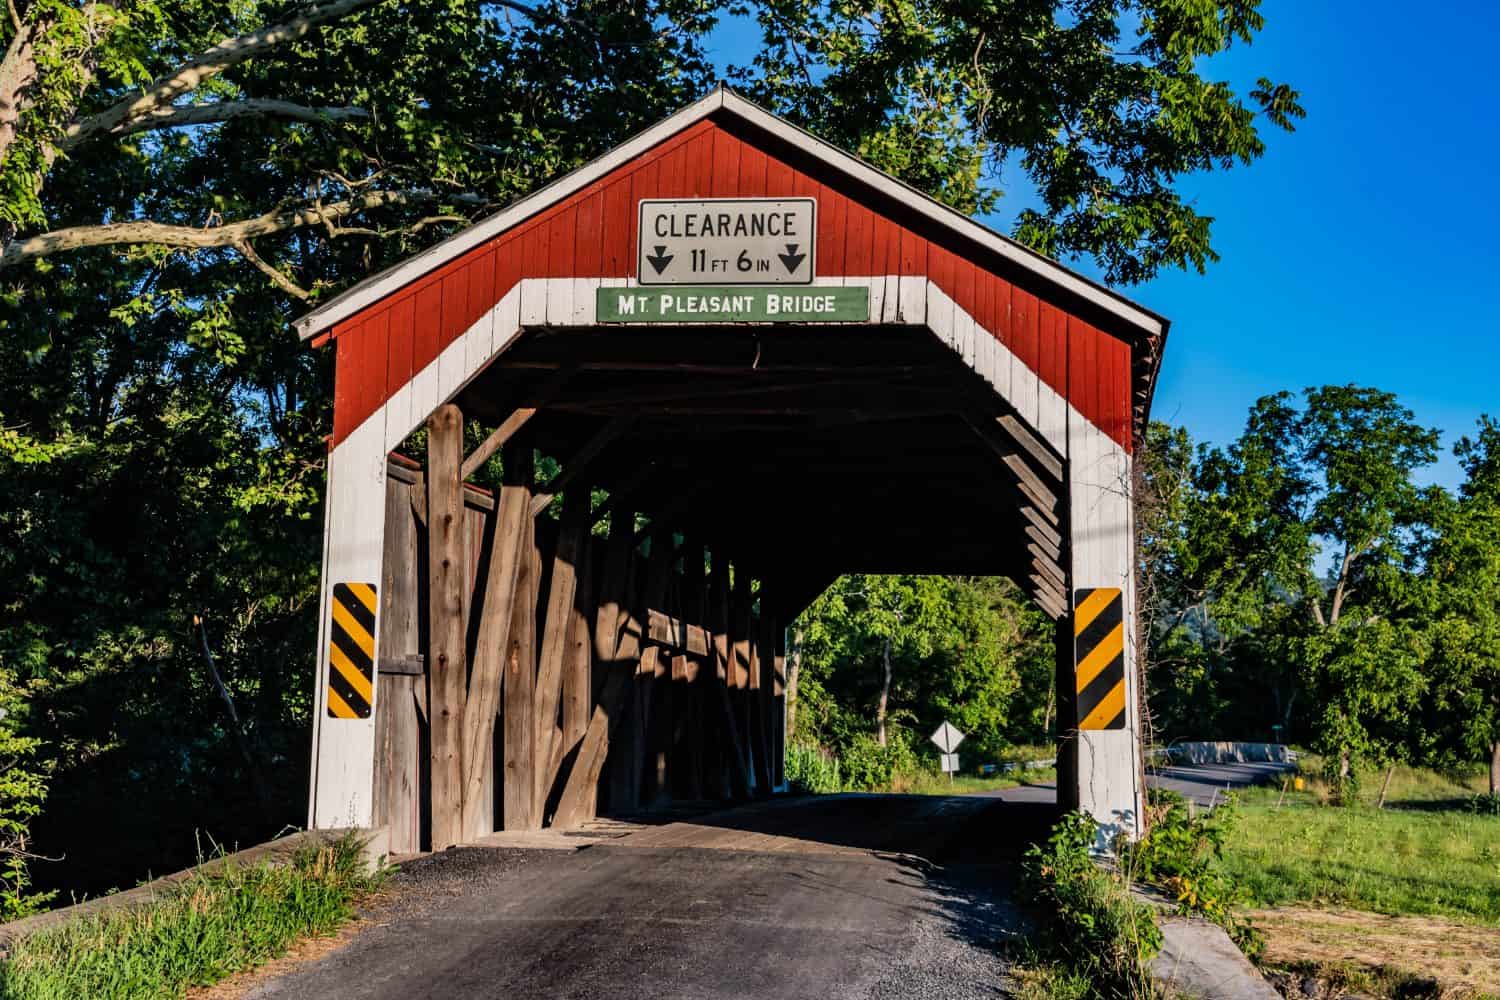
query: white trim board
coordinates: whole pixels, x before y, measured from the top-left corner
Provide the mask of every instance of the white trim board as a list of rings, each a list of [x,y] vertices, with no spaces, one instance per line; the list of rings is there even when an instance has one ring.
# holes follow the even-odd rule
[[[357,284],[293,323],[304,341],[385,298],[414,281],[581,190],[679,132],[717,112],[728,113],[792,145],[827,166],[875,190],[919,214],[1124,321],[1150,336],[1164,335],[1168,324],[1163,318],[939,202],[844,151],[791,124],[723,86],[596,159],[473,226],[396,265]]]

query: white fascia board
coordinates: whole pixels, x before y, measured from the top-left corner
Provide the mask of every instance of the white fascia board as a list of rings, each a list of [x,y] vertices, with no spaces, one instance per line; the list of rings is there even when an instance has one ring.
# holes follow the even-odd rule
[[[773,135],[827,165],[1092,304],[1151,336],[1163,336],[1167,326],[1163,319],[932,198],[722,87],[602,156],[466,230],[357,285],[295,322],[295,327],[305,341],[444,264],[575,193],[674,134],[722,109]]]

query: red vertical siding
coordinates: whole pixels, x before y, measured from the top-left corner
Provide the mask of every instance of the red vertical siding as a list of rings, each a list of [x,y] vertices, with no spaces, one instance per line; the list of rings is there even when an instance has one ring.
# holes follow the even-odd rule
[[[634,268],[634,261],[631,255],[631,241],[626,232],[636,227],[635,205],[631,198],[631,179],[627,176],[610,184],[604,191],[601,238],[602,246],[602,266],[604,274],[609,276],[624,275]]]
[[[601,277],[602,243],[602,223],[603,197],[602,190],[596,184],[579,204],[578,208],[574,241],[577,277]]]
[[[929,241],[935,234],[911,231],[877,202],[869,204],[704,120],[565,200],[425,276],[334,328],[331,335],[337,344],[334,442],[342,439],[524,277],[629,277],[636,272],[638,201],[644,198],[744,197],[815,197],[818,201],[817,274],[824,276],[924,275],[940,285],[953,300],[1084,415],[1129,449],[1131,432],[1131,347],[971,261],[962,245]]]
[[[388,338],[388,358],[385,396],[388,400],[416,373],[412,366],[415,296],[407,295],[397,300],[390,309],[390,330]]]
[[[549,247],[546,277],[576,277],[577,270],[575,260],[575,241],[577,221],[577,206],[566,207],[553,216],[547,225]]]

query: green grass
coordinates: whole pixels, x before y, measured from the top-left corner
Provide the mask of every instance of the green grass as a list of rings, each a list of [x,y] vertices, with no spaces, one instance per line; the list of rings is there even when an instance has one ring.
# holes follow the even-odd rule
[[[114,1000],[176,1000],[190,987],[207,985],[278,956],[299,938],[328,934],[353,917],[353,902],[374,888],[379,879],[365,874],[360,841],[351,835],[333,843],[304,849],[287,865],[228,866],[180,884],[155,903],[78,918],[20,939],[0,969],[0,1000],[58,1000],[62,998],[108,998]]]
[[[1279,810],[1276,806],[1279,789],[1250,790],[1242,797],[1241,817],[1225,849],[1226,866],[1259,906],[1297,904],[1346,907],[1390,914],[1439,916],[1500,926],[1500,818],[1474,815],[1466,812],[1466,797],[1473,792],[1467,777],[1398,768],[1385,810],[1373,808],[1383,774],[1368,777],[1362,784],[1356,805],[1326,805],[1326,788],[1314,780],[1304,792],[1289,792]]]
[[[1049,783],[1055,781],[1055,770],[1048,768],[985,777],[974,775],[955,775],[951,777],[926,771],[899,775],[892,783],[891,791],[904,794],[955,795],[993,791],[1018,787],[1024,784]]]

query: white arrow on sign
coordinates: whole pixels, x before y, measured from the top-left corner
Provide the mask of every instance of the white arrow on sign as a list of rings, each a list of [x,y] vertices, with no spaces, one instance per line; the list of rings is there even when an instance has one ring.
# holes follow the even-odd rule
[[[964,739],[965,735],[952,726],[949,722],[945,721],[930,737],[931,741],[936,744],[943,754],[952,754]]]

